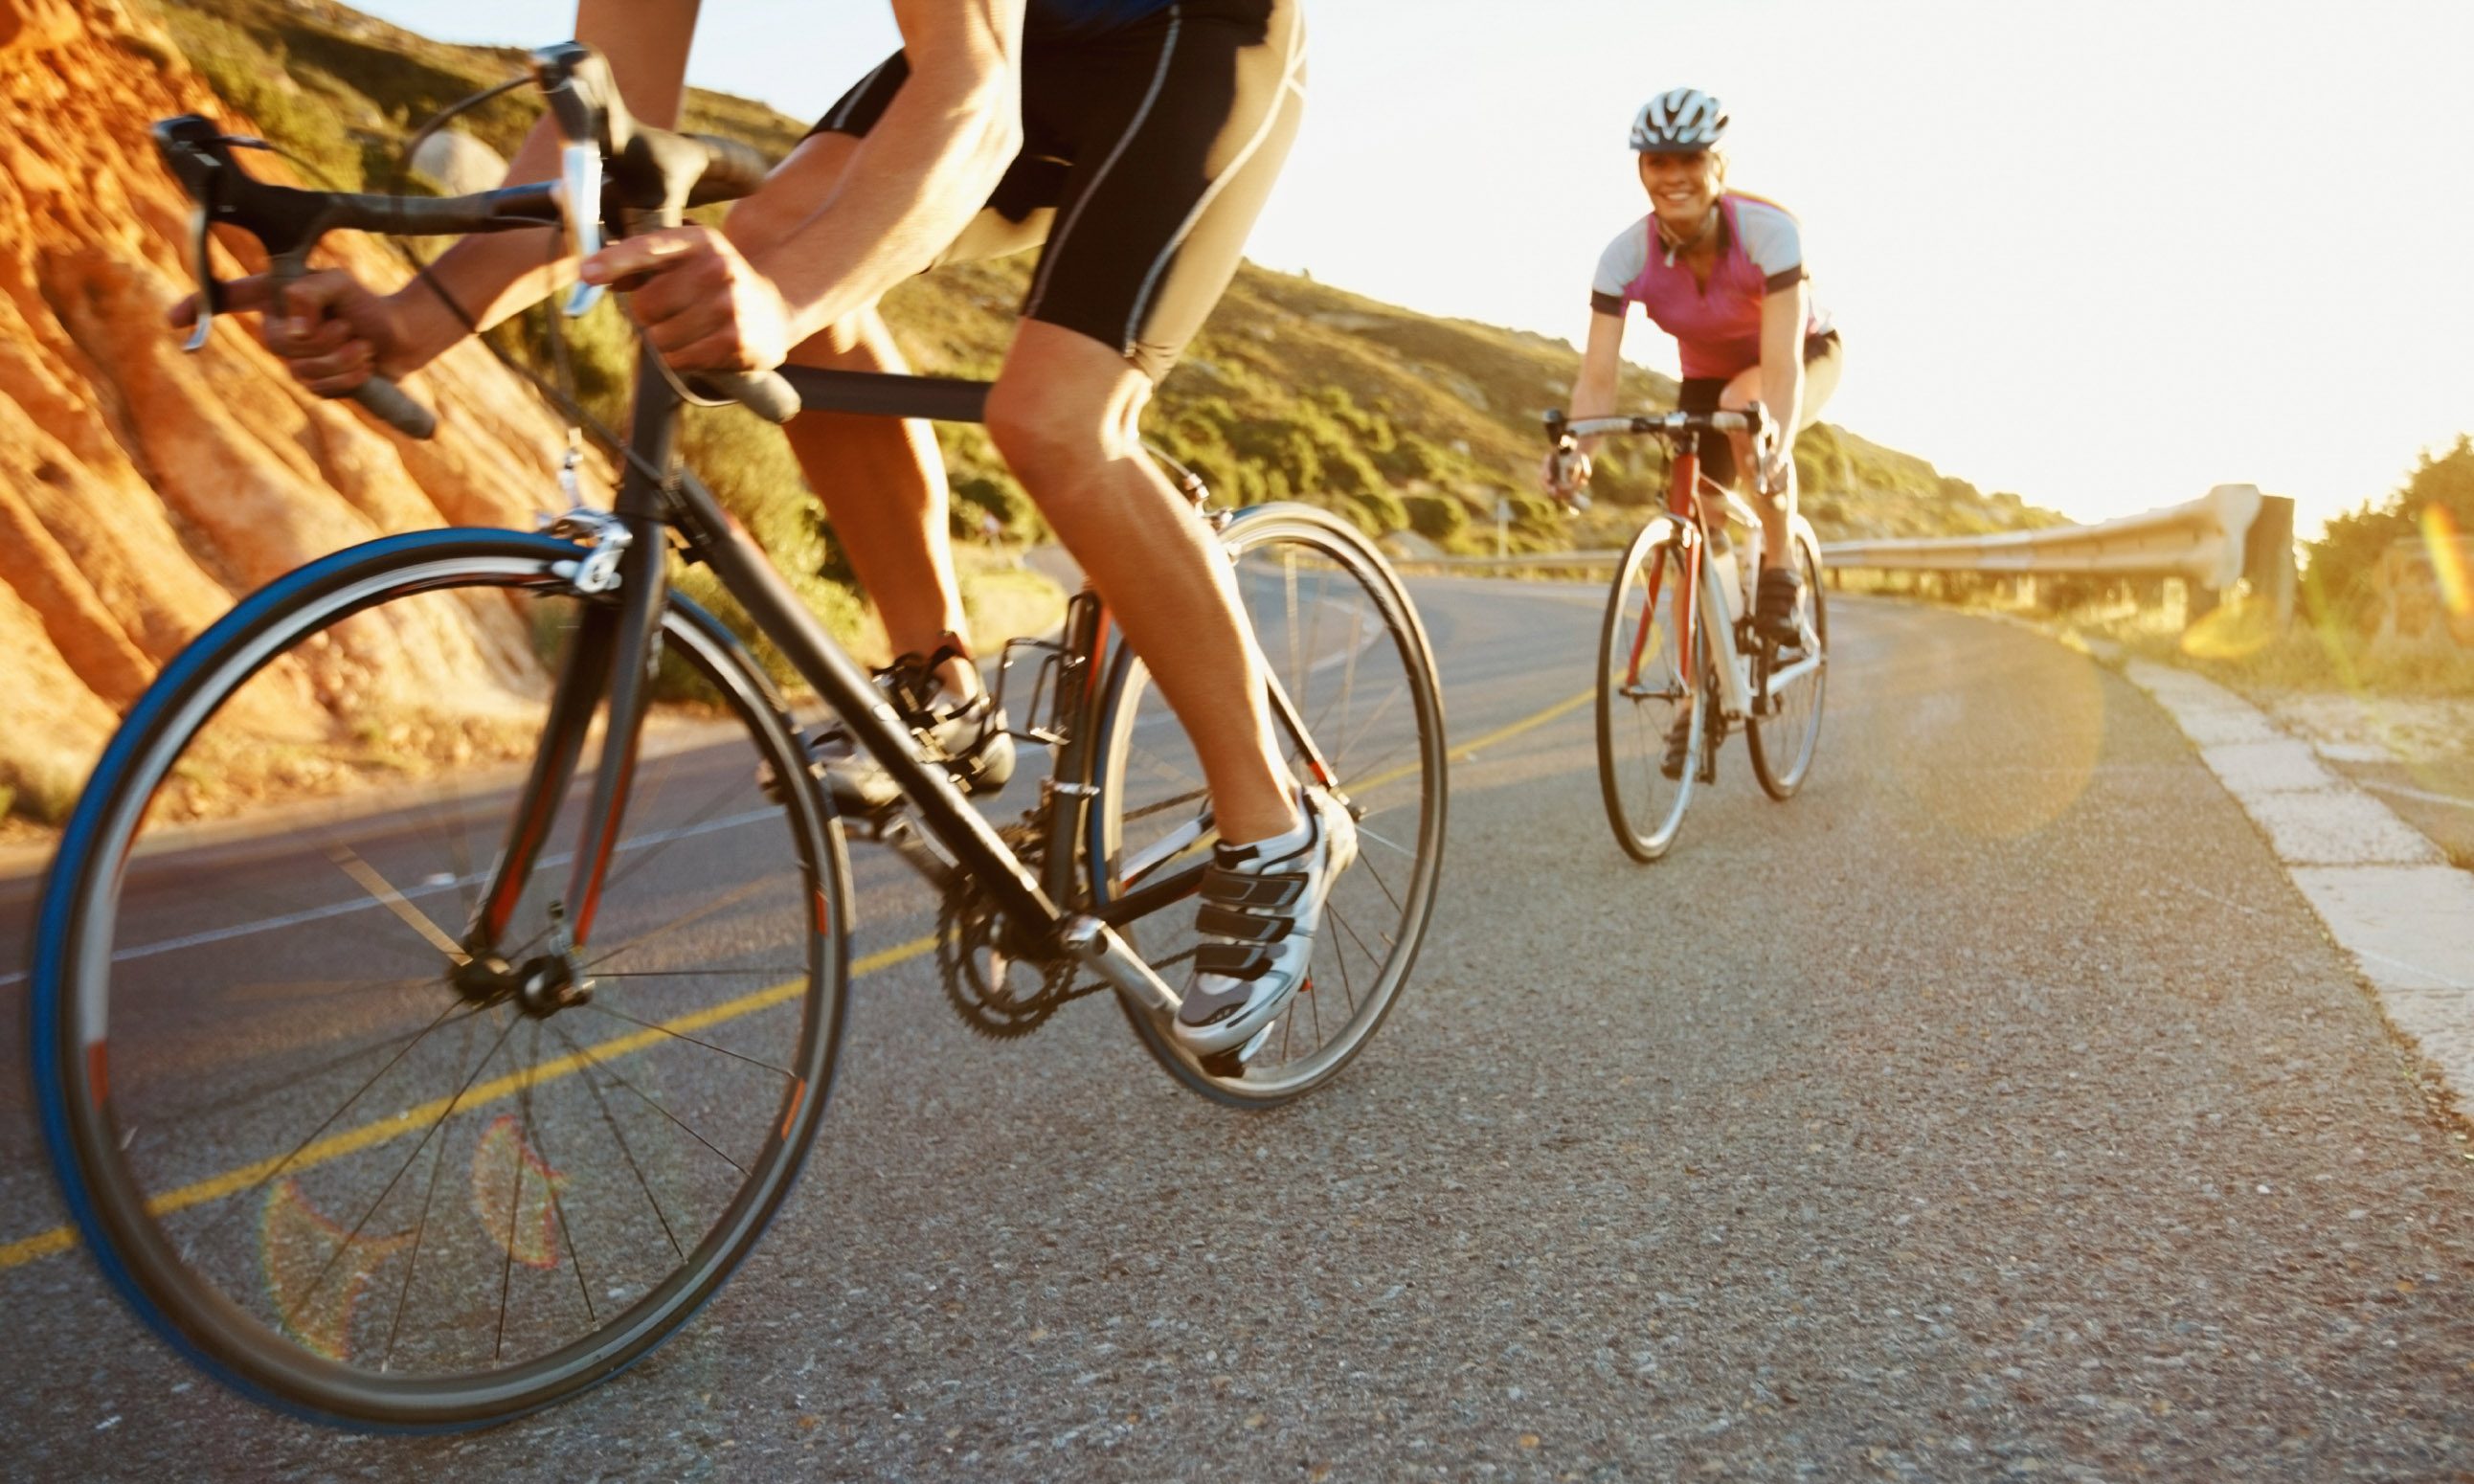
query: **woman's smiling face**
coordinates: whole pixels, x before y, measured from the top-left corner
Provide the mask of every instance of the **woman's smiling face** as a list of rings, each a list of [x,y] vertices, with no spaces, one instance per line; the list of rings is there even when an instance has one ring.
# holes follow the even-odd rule
[[[1654,212],[1670,232],[1685,236],[1698,231],[1723,188],[1723,162],[1714,152],[1706,150],[1686,154],[1640,153],[1637,158],[1641,182],[1651,200]]]

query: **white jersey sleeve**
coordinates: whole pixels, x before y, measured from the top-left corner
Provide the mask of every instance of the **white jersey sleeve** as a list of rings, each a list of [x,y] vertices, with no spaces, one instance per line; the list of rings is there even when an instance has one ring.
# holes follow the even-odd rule
[[[1590,299],[1593,311],[1619,316],[1625,312],[1626,292],[1647,266],[1649,250],[1649,219],[1644,217],[1618,233],[1603,252],[1594,275]]]
[[[1758,198],[1735,197],[1735,219],[1747,256],[1763,277],[1766,289],[1775,292],[1807,278],[1798,224],[1794,216],[1783,208]]]

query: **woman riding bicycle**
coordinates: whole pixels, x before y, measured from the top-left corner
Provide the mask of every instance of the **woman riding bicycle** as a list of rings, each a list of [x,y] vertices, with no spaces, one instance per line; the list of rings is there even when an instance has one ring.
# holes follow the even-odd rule
[[[1755,622],[1765,635],[1792,641],[1802,585],[1787,534],[1796,498],[1792,434],[1813,422],[1838,382],[1843,350],[1827,313],[1811,302],[1796,219],[1774,202],[1725,188],[1726,159],[1716,147],[1730,122],[1718,100],[1694,88],[1675,88],[1652,98],[1635,116],[1629,139],[1652,210],[1619,233],[1602,254],[1592,284],[1590,325],[1569,408],[1574,420],[1614,413],[1625,308],[1634,302],[1678,341],[1682,371],[1678,406],[1684,411],[1739,410],[1758,401],[1781,428],[1755,483],[1763,537]],[[1585,438],[1548,456],[1542,482],[1559,499],[1574,497],[1590,479],[1589,451],[1599,440]],[[1724,486],[1756,457],[1742,434],[1701,449],[1703,472]]]

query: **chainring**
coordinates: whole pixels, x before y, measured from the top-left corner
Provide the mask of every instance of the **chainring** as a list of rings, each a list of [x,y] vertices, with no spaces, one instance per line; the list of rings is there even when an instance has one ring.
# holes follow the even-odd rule
[[[1077,966],[1070,961],[1036,961],[1016,957],[1000,946],[1006,924],[996,902],[965,878],[955,885],[940,907],[935,954],[946,999],[968,1029],[984,1037],[1003,1040],[1023,1037],[1041,1028],[1070,998]],[[1036,868],[1040,835],[1029,820],[1001,832],[1020,858]]]

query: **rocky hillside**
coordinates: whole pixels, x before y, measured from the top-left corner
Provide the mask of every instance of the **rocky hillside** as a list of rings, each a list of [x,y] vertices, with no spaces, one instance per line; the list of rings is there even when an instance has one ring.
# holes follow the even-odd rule
[[[168,657],[242,594],[305,560],[377,534],[457,523],[527,524],[559,433],[520,382],[476,347],[447,357],[412,388],[441,410],[439,437],[416,444],[298,390],[240,325],[226,323],[201,354],[183,355],[164,317],[182,293],[185,204],[157,161],[146,130],[158,117],[202,110],[250,126],[223,106],[158,26],[110,0],[0,0],[0,801],[36,819],[57,818],[122,710]],[[394,260],[367,244],[342,242],[338,256],[376,282],[401,279]],[[233,277],[257,265],[254,246],[238,236],[216,247],[217,272]],[[304,689],[295,727],[316,726],[316,703]]]

